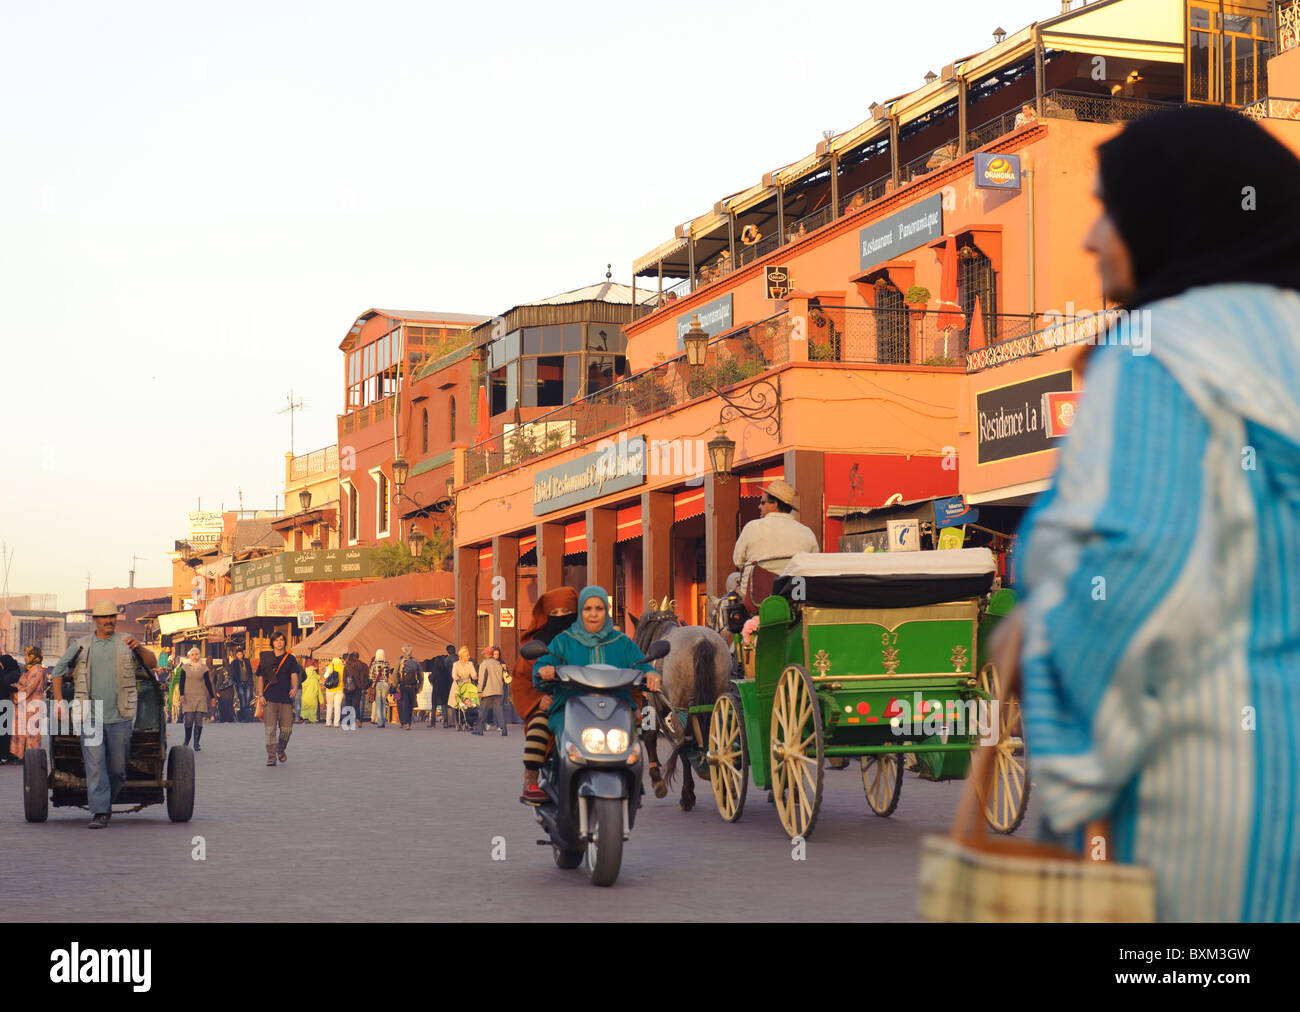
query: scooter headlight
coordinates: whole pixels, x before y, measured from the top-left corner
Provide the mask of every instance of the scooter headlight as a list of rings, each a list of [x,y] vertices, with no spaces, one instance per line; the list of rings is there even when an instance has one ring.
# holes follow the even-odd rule
[[[628,748],[629,738],[627,731],[617,728],[609,730],[606,734],[606,743],[608,747],[608,752],[617,754],[625,752]]]
[[[606,752],[606,734],[599,728],[591,727],[583,730],[581,734],[582,747],[590,754],[602,754]]]

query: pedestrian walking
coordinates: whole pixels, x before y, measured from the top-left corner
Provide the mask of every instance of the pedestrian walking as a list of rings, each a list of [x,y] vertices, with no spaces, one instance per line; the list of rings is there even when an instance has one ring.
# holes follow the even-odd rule
[[[504,717],[506,724],[522,724],[523,722],[513,704],[513,677],[511,673],[511,667],[504,662],[500,646],[493,648],[493,655],[504,671],[504,692],[502,701]]]
[[[340,722],[344,690],[343,685],[343,672],[344,664],[341,659],[336,657],[331,662],[327,662],[327,666],[324,677],[324,684],[326,703],[326,713],[325,722],[326,726],[340,727]]]
[[[485,650],[486,656],[480,665],[476,686],[479,698],[479,717],[477,725],[473,733],[482,736],[489,721],[495,718],[495,725],[499,730],[502,737],[507,736],[502,704],[505,688],[506,673],[500,662],[496,658],[493,649]]]
[[[458,729],[464,727],[464,708],[462,704],[460,688],[464,682],[475,683],[477,676],[476,668],[470,658],[470,649],[466,646],[460,646],[458,653],[458,660],[453,663],[451,670],[451,686],[447,702],[455,712],[456,725]]]
[[[148,678],[156,663],[156,657],[133,637],[116,633],[117,607],[110,599],[101,599],[91,611],[96,631],[72,644],[56,664],[53,673],[53,694],[57,706],[63,706],[63,680],[71,670],[73,681],[73,698],[90,704],[103,715],[88,737],[86,723],[79,729],[85,774],[88,806],[92,814],[88,829],[106,829],[111,816],[111,806],[124,784],[137,701],[136,674],[142,665]]]
[[[9,747],[9,754],[20,760],[28,748],[42,748],[40,728],[41,728],[47,677],[43,662],[43,652],[38,646],[28,646],[25,653],[27,669],[13,685],[14,721]]]
[[[366,695],[371,682],[366,664],[360,660],[358,653],[354,651],[346,655],[344,666],[344,682],[345,698],[344,705],[351,708],[354,729],[362,726]]]
[[[236,648],[234,658],[230,665],[231,678],[234,683],[236,699],[238,706],[237,719],[241,722],[247,722],[253,719],[251,700],[252,680],[252,668],[245,656],[245,651],[243,646]]]
[[[389,676],[386,663],[382,671],[371,668],[375,679],[370,689],[371,699],[371,721],[376,726],[383,729],[387,724],[387,714],[389,703]]]
[[[1155,874],[1157,919],[1164,921],[1299,921],[1296,842],[1300,837],[1300,739],[1293,727],[1300,700],[1300,507],[1300,160],[1257,123],[1227,108],[1187,108],[1147,115],[1098,148],[1097,194],[1103,210],[1084,243],[1098,258],[1104,297],[1128,311],[1088,361],[1083,397],[1053,485],[1022,524],[1022,604],[997,630],[989,651],[1005,682],[1022,672],[1025,744],[1032,757],[1035,802],[1051,836],[1080,850],[1087,823],[1106,818],[1112,835],[1107,861],[1144,865]],[[1214,137],[1215,158],[1204,158],[1206,137]]]
[[[436,726],[436,717],[439,710],[442,714],[443,727],[448,727],[451,719],[451,709],[450,700],[452,684],[452,670],[457,652],[453,645],[448,644],[443,655],[435,659],[433,672],[431,676],[432,690],[431,709],[429,721],[430,728]]]
[[[274,766],[287,761],[286,749],[293,730],[293,700],[299,696],[300,683],[305,674],[298,662],[287,650],[287,639],[283,633],[275,633],[271,639],[272,651],[263,652],[254,680],[256,698],[262,705],[267,758],[266,766]]]
[[[317,667],[311,657],[306,657],[300,663],[304,670],[301,711],[303,722],[315,724],[324,718],[324,690]]]
[[[381,680],[386,683],[388,693],[396,693],[397,681],[390,664],[386,661],[386,652],[381,648],[377,648],[368,669],[368,680],[373,684]],[[384,701],[385,706],[389,705],[386,693]],[[379,697],[377,693],[375,705],[379,705]],[[386,712],[384,717],[387,722],[388,715]],[[375,713],[372,708],[372,720]]]
[[[223,666],[215,672],[214,679],[217,684],[217,721],[224,723],[230,723],[235,721],[235,688],[230,671]]]
[[[207,663],[203,660],[198,647],[191,647],[181,667],[178,689],[180,707],[185,727],[184,745],[189,746],[192,735],[195,752],[199,750],[203,723],[209,714],[210,704],[216,700]]]
[[[403,729],[410,729],[415,700],[422,678],[422,674],[419,664],[413,657],[413,648],[409,643],[401,648],[401,657],[398,667],[398,707],[399,723]]]

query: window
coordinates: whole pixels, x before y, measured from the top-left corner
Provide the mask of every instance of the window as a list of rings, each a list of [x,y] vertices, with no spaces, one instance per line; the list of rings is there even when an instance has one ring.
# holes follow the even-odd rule
[[[422,452],[427,454],[429,447],[429,421],[427,408],[422,413],[421,431],[422,437]]]
[[[449,442],[454,442],[456,438],[456,404],[454,396],[449,399],[449,434],[448,438]]]
[[[389,531],[389,516],[390,510],[388,477],[379,469],[375,469],[370,472],[376,484],[376,538],[387,537]]]
[[[350,481],[345,483],[346,494],[348,499],[347,508],[347,537],[350,544],[356,544],[358,527],[358,509],[357,492],[355,487]]]

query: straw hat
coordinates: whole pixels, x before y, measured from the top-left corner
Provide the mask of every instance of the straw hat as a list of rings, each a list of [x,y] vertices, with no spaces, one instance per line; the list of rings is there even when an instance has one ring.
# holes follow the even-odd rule
[[[105,598],[98,601],[94,606],[92,613],[92,617],[96,618],[101,617],[118,617],[118,609],[115,603],[110,599]]]
[[[799,497],[793,486],[782,479],[777,479],[769,484],[763,491],[770,498],[778,500],[795,510],[799,510]]]

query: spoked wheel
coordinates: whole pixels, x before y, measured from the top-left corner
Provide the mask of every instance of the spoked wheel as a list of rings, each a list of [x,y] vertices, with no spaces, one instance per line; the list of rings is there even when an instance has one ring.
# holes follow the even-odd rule
[[[900,753],[867,755],[861,757],[862,780],[867,801],[874,813],[883,817],[891,815],[897,807],[900,798],[904,756]]]
[[[822,796],[824,765],[824,737],[820,706],[811,678],[801,665],[793,664],[785,668],[778,683],[772,711],[770,740],[774,800],[781,823],[791,838],[808,838],[815,825]]]
[[[746,797],[749,777],[749,765],[738,699],[731,695],[723,695],[715,702],[710,722],[707,759],[709,766],[709,776],[719,814],[727,823],[734,823],[741,818]]]
[[[617,878],[620,870],[623,839],[622,800],[614,798],[595,798],[592,804],[592,816],[589,825],[590,838],[586,850],[589,880],[595,886],[611,886]]]
[[[998,742],[993,748],[993,772],[991,790],[986,798],[983,789],[978,790],[988,825],[999,833],[1010,834],[1020,825],[1025,815],[1030,789],[1024,745],[1020,701],[1013,693],[998,709]],[[993,664],[986,664],[980,673],[980,687],[996,701],[999,697],[999,679]]]

